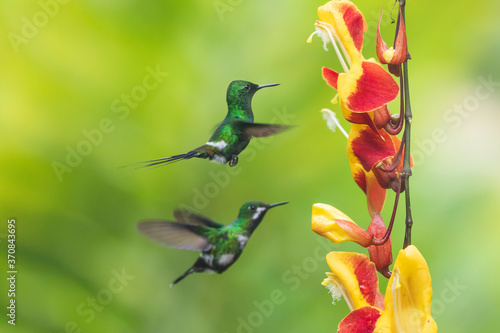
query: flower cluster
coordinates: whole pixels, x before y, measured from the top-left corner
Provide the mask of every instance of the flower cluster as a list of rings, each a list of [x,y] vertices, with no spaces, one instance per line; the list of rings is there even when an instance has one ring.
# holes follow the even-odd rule
[[[372,217],[381,212],[385,201],[386,189],[392,188],[394,191],[403,190],[398,180],[403,167],[403,160],[395,158],[400,155],[401,142],[397,136],[401,128],[402,121],[399,115],[392,116],[387,105],[398,96],[399,86],[387,71],[373,59],[365,59],[362,54],[363,36],[367,28],[366,22],[361,12],[351,1],[329,1],[318,9],[319,21],[315,21],[316,34],[322,38],[325,46],[332,42],[345,73],[339,73],[324,66],[322,70],[324,80],[338,92],[338,101],[344,118],[353,124],[348,137],[347,151],[353,178],[358,185],[366,194],[369,213]],[[384,59],[390,59],[392,65],[400,65],[402,58],[399,51],[403,49],[406,56],[406,47],[396,46],[398,53],[393,49],[388,49],[378,33],[377,40],[384,46],[376,47],[385,63],[389,63]],[[402,31],[405,25],[400,24]],[[405,36],[405,32],[398,35]]]
[[[367,230],[360,227],[348,216],[330,205],[318,203],[312,206],[312,230],[336,243],[353,241],[368,249],[369,257],[357,253],[331,252],[326,259],[332,271],[323,283],[332,293],[334,300],[343,295],[352,311],[340,324],[338,332],[434,332],[438,329],[430,313],[432,292],[430,275],[426,262],[416,247],[409,245],[400,251],[391,274],[392,255],[391,232],[400,193],[405,190],[406,181],[402,181],[402,172],[411,173],[412,162],[411,155],[405,153],[405,143],[397,137],[406,123],[402,139],[406,141],[406,129],[411,119],[404,101],[402,64],[408,59],[405,26],[400,6],[395,46],[389,48],[380,36],[380,21],[377,30],[377,55],[381,63],[388,65],[389,73],[374,59],[365,59],[362,54],[363,40],[367,27],[364,16],[354,4],[347,0],[333,0],[318,8],[319,19],[315,24],[316,30],[309,39],[315,34],[322,38],[325,50],[331,42],[343,69],[342,74],[323,66],[322,73],[325,82],[338,92],[331,103],[338,103],[345,119],[352,124],[347,141],[347,152],[352,175],[356,183],[365,193],[371,221]],[[396,192],[395,206],[389,227],[385,226],[381,214],[386,198],[387,188]],[[397,98],[401,91],[401,109],[399,114],[391,115],[387,104]],[[377,271],[389,279],[385,297],[379,292]],[[328,125],[338,123],[333,112],[323,109]],[[390,73],[401,79],[399,86]]]
[[[332,271],[322,283],[331,291],[334,300],[344,295],[351,312],[340,322],[338,332],[343,333],[398,332],[404,333],[421,332],[437,332],[437,327],[431,315],[430,310],[432,294],[431,279],[425,260],[415,246],[411,245],[400,251],[394,265],[394,270],[388,283],[385,296],[379,292],[377,274],[373,265],[365,255],[356,253],[332,252],[328,254],[327,261]]]

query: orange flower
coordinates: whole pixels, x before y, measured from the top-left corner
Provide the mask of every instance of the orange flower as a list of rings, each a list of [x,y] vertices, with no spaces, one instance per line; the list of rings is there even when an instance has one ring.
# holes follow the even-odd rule
[[[386,193],[386,189],[391,187],[398,181],[399,173],[387,173],[375,167],[381,163],[385,163],[393,160],[400,146],[400,141],[396,136],[392,136],[382,129],[377,133],[370,129],[368,125],[364,125],[354,124],[349,134],[347,149],[351,170],[354,180],[367,196],[368,209],[371,216],[381,213],[385,201]]]
[[[375,215],[366,231],[358,226],[355,222],[346,215],[334,207],[324,204],[318,203],[313,205],[312,212],[312,230],[320,235],[325,237],[335,243],[347,241],[353,241],[364,247],[368,247],[368,251],[370,255],[370,259],[375,265],[377,270],[388,278],[390,277],[389,265],[392,264],[392,252],[391,237],[384,245],[372,245],[373,238],[382,238],[385,234],[387,230],[380,215]]]
[[[338,333],[404,332],[408,333],[417,332],[430,333],[437,332],[437,326],[431,315],[431,308],[432,290],[430,273],[426,261],[415,246],[411,245],[400,251],[395,263],[393,272],[387,286],[385,296],[381,295],[378,289],[378,281],[374,264],[370,262],[366,255],[356,253],[338,252],[332,252],[327,255],[327,262],[332,270],[322,284],[328,288],[332,294],[334,302],[343,296],[352,312],[339,323]],[[382,296],[384,301],[382,306]]]
[[[375,112],[383,114],[376,119],[387,119],[384,124],[379,124],[379,129],[390,120],[386,104],[395,99],[399,92],[399,87],[390,74],[385,71],[382,66],[373,59],[365,59],[361,53],[364,33],[367,29],[367,24],[361,12],[352,2],[345,0],[334,0],[318,8],[318,15],[321,21],[316,21],[316,32],[324,41],[325,46],[331,42],[344,69],[344,73],[339,73],[327,68],[323,68],[323,76],[329,85],[337,90],[341,108],[344,116],[350,122],[369,125],[376,131],[376,125],[374,124]],[[340,50],[336,43],[340,44]]]
[[[342,100],[340,100],[340,105],[344,118],[348,121],[355,124],[365,124],[369,125],[372,130],[378,133],[378,129],[383,128],[391,119],[391,115],[388,108],[386,104],[383,105],[370,112],[358,112],[351,110],[347,108]],[[322,73],[323,77],[327,84],[337,90],[337,81],[340,74],[335,71],[326,67],[322,67]]]

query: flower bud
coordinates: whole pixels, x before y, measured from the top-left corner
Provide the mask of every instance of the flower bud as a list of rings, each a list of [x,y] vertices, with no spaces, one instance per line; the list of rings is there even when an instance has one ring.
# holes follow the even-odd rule
[[[346,215],[337,209],[329,205],[318,203],[313,205],[312,212],[312,230],[320,235],[325,237],[335,243],[339,243],[345,241],[353,241],[364,247],[368,247],[374,237],[368,232],[360,227]]]
[[[370,245],[368,248],[370,259],[375,265],[376,269],[383,275],[388,278],[390,277],[390,272],[388,266],[391,265],[393,260],[392,255],[392,241],[390,236],[386,243],[382,245]],[[371,234],[376,238],[381,238],[385,235],[387,230],[381,217],[378,213],[373,218],[369,226],[367,231]]]
[[[399,65],[404,62],[407,58],[407,40],[404,22],[402,18],[401,9],[399,15],[400,22],[394,47],[389,48],[382,38],[380,34],[380,23],[382,18],[383,12],[381,13],[377,29],[376,50],[379,61],[383,64]]]

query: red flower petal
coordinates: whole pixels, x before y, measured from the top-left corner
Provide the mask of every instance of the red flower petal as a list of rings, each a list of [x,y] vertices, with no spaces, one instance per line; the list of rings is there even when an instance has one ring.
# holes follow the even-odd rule
[[[365,20],[362,14],[356,6],[349,2],[339,3],[339,10],[343,15],[344,22],[347,28],[356,48],[361,52],[362,47],[363,43],[363,37],[364,33],[367,29],[367,24],[366,26]]]
[[[365,172],[362,168],[363,167],[358,168],[355,170],[352,169],[352,165],[351,167],[352,175],[354,180],[356,183],[363,191],[366,195],[367,189],[366,175]]]
[[[372,171],[367,174],[367,189],[366,193],[368,210],[371,217],[372,217],[376,214],[380,214],[383,208],[385,202],[386,196],[386,189],[382,188],[378,182]]]
[[[380,34],[380,25],[383,14],[383,10],[381,12],[377,28],[376,39],[376,52],[378,60],[383,64],[387,64],[387,62],[383,56],[383,54],[388,48],[387,44],[385,42],[382,38]]]
[[[367,196],[367,205],[370,216],[373,217],[376,213],[380,214],[384,205],[386,196],[386,189],[381,187],[373,171],[366,172],[360,162],[357,156],[353,154],[352,146],[348,144],[347,151],[352,175],[354,180]],[[351,130],[350,138],[354,130]],[[353,127],[360,125],[354,125]]]
[[[379,108],[374,111],[374,116],[373,121],[375,125],[378,129],[383,128],[390,120],[391,122],[391,115],[387,105],[383,105],[383,106]]]
[[[329,68],[325,67],[322,68],[322,73],[323,77],[327,84],[337,90],[337,82],[339,74],[335,71]]]
[[[372,130],[378,133],[378,130],[374,121],[371,117],[369,113],[365,112],[362,113],[358,112],[353,112],[347,109],[344,104],[342,100],[340,100],[340,104],[343,115],[346,120],[354,124],[368,125]]]
[[[356,275],[360,290],[368,304],[375,305],[378,289],[378,278],[374,270],[372,270],[371,262],[368,260],[362,260],[352,264],[355,268],[354,273]]]
[[[374,307],[367,306],[353,311],[342,320],[339,325],[337,333],[370,333],[374,332],[375,325],[381,314],[380,310]]]
[[[372,170],[377,179],[377,180],[381,187],[388,189],[392,188],[396,193],[398,190],[398,181],[400,174],[403,169],[404,160],[405,159],[401,158],[395,170],[391,172],[387,172],[382,170],[378,168],[373,168]],[[401,142],[398,137],[390,135],[390,137],[392,140],[395,150],[398,151],[401,145]],[[382,163],[386,166],[392,165],[395,160],[395,156],[385,159]],[[400,191],[402,192],[405,190],[404,183],[401,183]],[[410,154],[410,167],[413,167],[413,159]],[[402,156],[404,156],[404,147],[402,150]]]
[[[387,158],[395,155],[397,151],[391,138],[384,130],[380,130],[378,134],[372,130],[368,126],[358,125],[354,125],[349,136],[348,146],[350,145],[353,153],[358,159],[365,171],[369,172],[375,164]]]
[[[358,253],[333,251],[328,254],[326,258],[333,275],[337,277],[345,288],[350,297],[353,308],[361,308],[368,305],[372,306],[376,306],[380,293],[378,289],[378,278],[375,266],[366,255]]]
[[[399,92],[399,87],[389,73],[384,70],[382,66],[374,62],[368,61],[363,61],[361,65],[361,70],[355,68],[354,62],[350,71],[346,75],[346,80],[355,80],[355,86],[346,84],[346,89],[345,93],[338,92],[341,98],[347,94],[346,105],[349,109],[355,112],[364,112],[374,110],[388,103],[396,98]],[[357,76],[355,72],[362,72],[358,78],[352,76]]]

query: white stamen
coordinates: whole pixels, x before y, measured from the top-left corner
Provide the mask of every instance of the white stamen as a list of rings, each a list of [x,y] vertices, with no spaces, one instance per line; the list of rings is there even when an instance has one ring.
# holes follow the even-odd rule
[[[331,42],[334,47],[336,53],[345,73],[347,73],[349,69],[345,62],[332,34],[332,32],[336,35],[335,31],[332,26],[328,23],[320,21],[316,21],[315,25],[316,29],[316,34],[322,38],[324,43],[324,46],[326,50],[326,43]],[[338,38],[337,38],[343,50],[344,54],[347,54],[344,47]],[[350,57],[346,56],[349,60],[350,64]],[[310,39],[313,36],[311,35]]]
[[[312,42],[312,38],[315,34],[323,40],[323,46],[325,51],[328,51],[327,45],[330,41],[330,39],[328,35],[321,29],[317,27],[315,27],[315,31],[311,34],[307,40],[308,44]]]
[[[331,40],[331,36],[322,29],[316,26],[315,31],[311,34],[307,40],[308,44],[312,42],[312,38],[314,35],[318,35],[323,41],[324,45],[323,46],[325,51],[328,51],[327,45]],[[328,30],[333,34],[333,36],[338,43],[339,43],[345,57],[350,67],[352,64],[351,59],[345,48],[344,44],[341,41],[336,32],[332,26],[332,30]],[[325,25],[328,23],[324,23]]]
[[[348,134],[343,128],[339,122],[334,112],[328,109],[322,109],[321,112],[323,113],[323,117],[326,121],[327,125],[333,133],[336,129],[338,127],[345,137],[348,138]]]
[[[335,274],[327,272],[329,273],[326,273],[328,277],[322,283],[330,292],[332,296],[333,300],[332,305],[340,299],[341,295],[345,300],[351,312],[355,309],[354,303],[350,295],[345,288],[345,287]]]
[[[337,42],[339,43],[345,57],[350,67],[352,65],[350,56],[345,48],[344,44],[343,44],[338,35],[333,27],[332,28],[331,32],[332,32]]]
[[[342,292],[340,288],[334,284],[330,283],[328,283],[326,287],[329,291],[332,296],[332,304],[335,305],[335,303],[339,301],[343,296],[342,297]]]

